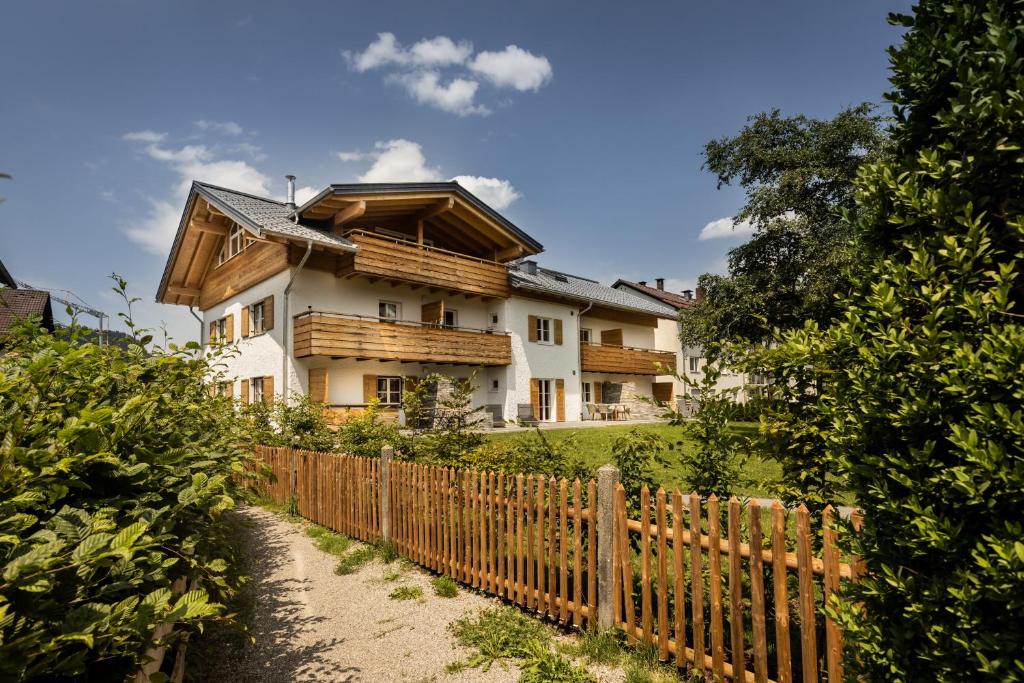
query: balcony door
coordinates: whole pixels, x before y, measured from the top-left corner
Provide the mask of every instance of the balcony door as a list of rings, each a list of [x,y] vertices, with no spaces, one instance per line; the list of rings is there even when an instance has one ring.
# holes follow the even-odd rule
[[[553,380],[547,379],[540,379],[538,382],[538,393],[539,413],[537,416],[538,421],[547,422],[554,421],[554,384]]]

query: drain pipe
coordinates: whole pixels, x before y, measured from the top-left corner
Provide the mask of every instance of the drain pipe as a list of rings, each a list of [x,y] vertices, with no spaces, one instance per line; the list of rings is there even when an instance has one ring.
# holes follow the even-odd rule
[[[582,316],[593,307],[593,302],[589,302],[585,308],[577,311],[577,331],[578,361],[577,366],[579,371],[578,394],[581,400],[581,407],[580,418],[583,419],[585,407],[582,403],[583,393],[582,388],[583,382],[582,371],[582,352],[583,344],[581,338]]]
[[[289,394],[289,384],[290,376],[288,372],[288,362],[290,354],[291,328],[291,319],[289,314],[290,304],[290,293],[297,276],[301,272],[311,253],[313,245],[312,240],[307,240],[306,251],[293,272],[284,290],[283,303],[283,332],[284,336],[282,346],[283,350],[282,363],[282,392],[283,400],[287,401]]]
[[[200,346],[203,346],[202,342],[205,329],[205,325],[204,321],[194,310],[193,305],[189,305],[188,309],[192,316],[199,322],[200,326]]]

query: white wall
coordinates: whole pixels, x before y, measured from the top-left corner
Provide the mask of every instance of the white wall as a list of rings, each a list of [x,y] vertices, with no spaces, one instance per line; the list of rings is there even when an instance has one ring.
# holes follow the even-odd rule
[[[579,330],[577,308],[563,304],[513,297],[505,302],[506,329],[511,333],[513,362],[509,369],[509,389],[505,402],[505,416],[508,421],[518,416],[518,404],[530,404],[530,379],[564,379],[566,420],[579,420],[581,413],[581,406],[579,366]],[[530,343],[528,326],[531,315],[562,320],[563,332],[563,345]]]
[[[282,375],[283,341],[287,325],[283,319],[283,290],[290,276],[288,270],[275,275],[203,312],[203,344],[209,343],[209,323],[229,314],[233,315],[233,333],[234,341],[228,348],[238,352],[224,356],[224,368],[227,377],[234,380],[234,396],[240,397],[240,380],[258,376],[273,376],[275,391],[280,393],[282,389]],[[274,328],[268,332],[250,337],[241,337],[241,314],[242,308],[272,295],[274,296]]]
[[[583,315],[581,321],[580,327],[592,329],[592,342],[601,343],[601,330],[623,329],[623,345],[649,349],[656,348],[656,338],[654,328],[635,324],[601,319]]]

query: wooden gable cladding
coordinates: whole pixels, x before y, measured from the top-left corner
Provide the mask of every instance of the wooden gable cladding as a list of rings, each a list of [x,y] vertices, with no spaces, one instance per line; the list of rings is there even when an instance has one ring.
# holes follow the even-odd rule
[[[202,287],[199,299],[199,307],[205,310],[288,268],[288,250],[286,245],[270,242],[260,241],[253,244],[209,273]]]
[[[356,253],[338,256],[337,276],[351,276],[360,275],[417,284],[437,289],[487,297],[506,298],[510,296],[507,271],[502,264],[416,244],[412,242],[370,234],[364,231],[350,231],[346,236],[358,246]]]
[[[583,372],[600,372],[621,374],[652,375],[666,374],[658,370],[657,364],[664,366],[671,372],[675,372],[676,360],[675,353],[626,347],[597,345],[582,345],[581,368]]]
[[[372,319],[347,317],[313,312],[297,316],[294,325],[294,352],[297,357],[324,356],[339,358],[355,358],[426,363],[445,363],[490,366],[507,365],[511,363],[511,341],[509,336],[438,327],[380,322]]]

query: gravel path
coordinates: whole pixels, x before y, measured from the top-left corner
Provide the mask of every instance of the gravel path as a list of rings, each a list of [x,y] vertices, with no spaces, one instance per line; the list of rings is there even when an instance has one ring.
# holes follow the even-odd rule
[[[417,569],[404,571],[398,581],[384,581],[385,573],[398,567],[397,563],[387,567],[376,559],[352,575],[338,576],[333,572],[338,559],[319,550],[298,524],[291,523],[263,509],[248,507],[239,512],[248,521],[243,537],[252,562],[250,573],[254,581],[255,611],[251,626],[256,645],[224,653],[223,661],[205,662],[206,680],[269,683],[297,681],[457,681],[515,682],[520,672],[514,667],[493,666],[487,674],[476,669],[448,675],[443,668],[450,662],[466,658],[468,652],[456,645],[446,628],[453,620],[478,609],[500,604],[498,600],[461,590],[456,598],[435,597],[429,585],[430,575]],[[420,586],[425,594],[422,602],[390,600],[388,594],[398,585]]]

